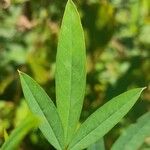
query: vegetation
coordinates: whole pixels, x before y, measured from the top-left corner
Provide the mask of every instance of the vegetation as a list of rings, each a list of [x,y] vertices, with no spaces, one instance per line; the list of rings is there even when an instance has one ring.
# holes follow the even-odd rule
[[[119,123],[118,128],[113,128],[105,137],[105,142],[101,139],[110,129],[116,125],[135,103],[143,89],[137,88],[124,93],[114,98],[109,102],[104,101],[134,87],[144,87],[149,81],[148,71],[149,63],[149,39],[147,33],[149,29],[149,22],[148,18],[149,10],[149,2],[143,0],[139,1],[129,1],[126,3],[113,1],[109,2],[105,1],[101,2],[88,0],[90,1],[77,2],[82,19],[85,35],[87,51],[87,85],[85,86],[86,77],[85,58],[85,48],[83,32],[77,11],[73,3],[69,1],[66,7],[60,32],[56,62],[56,98],[54,88],[55,52],[57,40],[58,27],[58,18],[62,17],[63,4],[66,2],[56,2],[49,6],[47,0],[40,6],[33,1],[13,1],[11,5],[8,1],[4,1],[0,15],[2,22],[0,26],[1,60],[0,66],[1,70],[1,77],[0,88],[1,96],[0,107],[1,115],[0,122],[2,122],[0,126],[0,142],[2,145],[4,137],[3,130],[9,131],[21,122],[21,126],[15,129],[2,147],[5,150],[12,148],[17,145],[27,133],[30,130],[38,124],[34,123],[32,127],[29,122],[34,120],[34,117],[26,120],[28,113],[28,108],[22,99],[22,95],[17,73],[16,69],[26,72],[35,78],[36,82],[30,77],[24,73],[20,73],[21,82],[27,102],[32,112],[41,117],[42,121],[39,127],[46,139],[57,149],[81,149],[89,147],[88,149],[95,149],[100,147],[104,148],[103,142],[106,146],[106,149],[111,147],[113,142],[112,149],[117,149],[124,143],[128,143],[129,147],[124,147],[124,149],[136,149],[141,146],[141,149],[149,148],[149,141],[145,140],[149,135],[149,112],[139,119],[138,123],[126,130],[127,135],[123,134],[114,144],[114,139],[117,138],[123,128],[140,116],[149,109],[149,87],[145,92],[143,96],[143,101],[139,102],[128,116]],[[21,146],[24,149],[54,149],[44,139],[38,129],[28,135]],[[52,96],[53,102],[39,85],[40,83],[48,94]],[[123,15],[129,17],[129,21],[123,21]],[[25,126],[27,126],[23,132],[17,133]],[[83,106],[84,91],[86,91],[85,101]],[[97,108],[104,103],[107,103],[99,108]],[[56,99],[57,108],[54,105]],[[82,123],[79,124],[79,116]],[[36,8],[40,8],[38,13]],[[131,138],[130,142],[126,139]],[[83,110],[81,115],[82,104]],[[90,118],[86,119],[90,114]],[[79,129],[76,131],[77,125]],[[130,133],[131,129],[134,132]]]

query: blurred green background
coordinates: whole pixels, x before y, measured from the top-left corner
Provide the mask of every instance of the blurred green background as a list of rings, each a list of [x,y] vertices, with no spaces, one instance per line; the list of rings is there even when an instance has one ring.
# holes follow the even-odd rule
[[[86,94],[81,119],[83,121],[95,110],[100,106],[105,103],[113,97],[131,88],[148,86],[148,87],[142,95],[139,101],[123,120],[105,136],[105,144],[108,150],[116,139],[129,124],[135,122],[136,119],[144,113],[150,110],[150,0],[74,0],[74,1],[78,8],[82,21],[85,34],[87,54],[87,81]],[[0,0],[0,146],[4,141],[3,131],[5,128],[9,134],[19,123],[25,119],[29,111],[24,100],[17,71],[18,69],[27,73],[35,79],[46,91],[55,102],[55,82],[54,78],[55,72],[55,66],[58,37],[58,35],[65,6],[67,0]],[[29,134],[21,144],[21,150],[44,150],[53,149],[43,137],[39,130],[35,130]],[[150,138],[147,138],[141,148],[141,150],[150,149]]]

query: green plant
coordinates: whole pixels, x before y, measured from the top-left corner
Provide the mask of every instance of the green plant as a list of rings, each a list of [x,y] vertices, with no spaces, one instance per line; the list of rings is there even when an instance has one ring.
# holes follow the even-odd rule
[[[62,23],[58,45],[58,48],[56,62],[56,98],[57,108],[53,102],[41,87],[30,77],[24,73],[20,72],[20,77],[23,90],[26,100],[32,112],[42,118],[42,122],[39,126],[39,128],[45,137],[49,142],[52,145],[58,150],[78,150],[86,148],[101,138],[121,120],[133,106],[139,97],[144,88],[137,88],[124,93],[114,98],[96,111],[79,127],[77,128],[82,107],[83,103],[86,80],[86,60],[85,45],[84,40],[83,31],[80,20],[79,15],[75,6],[71,0],[68,0],[65,11]]]
[[[1,150],[15,150],[17,149],[19,144],[21,141],[30,130],[38,126],[39,122],[38,118],[34,116],[31,113],[28,118],[23,122],[14,130],[13,131],[9,137],[7,134],[8,133],[5,133],[6,135],[5,141],[1,148],[0,149]]]
[[[144,141],[146,137],[150,136],[150,112],[148,112],[146,113],[139,118],[136,123],[129,126],[117,140],[113,145],[111,149],[112,150],[121,150],[119,149],[126,150],[135,150],[139,149],[140,145],[141,146]]]

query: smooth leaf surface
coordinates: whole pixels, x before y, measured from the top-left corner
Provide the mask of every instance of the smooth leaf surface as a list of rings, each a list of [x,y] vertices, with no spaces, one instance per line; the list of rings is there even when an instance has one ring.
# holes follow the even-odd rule
[[[63,130],[62,126],[61,121],[56,108],[53,102],[52,101],[43,89],[30,77],[24,73],[20,73],[20,77],[23,90],[25,97],[29,107],[33,113],[41,117],[42,119],[42,123],[39,127],[41,131],[45,137],[56,149],[61,150],[63,149],[63,138],[64,140],[63,134]]]
[[[69,149],[74,150],[79,150],[83,149],[87,147],[91,144],[95,142],[100,138],[102,137],[119,122],[123,116],[125,116],[135,103],[139,97],[144,88],[138,88],[126,92],[114,98],[110,101],[100,108],[89,117],[81,126],[77,132],[74,138],[69,147]]]
[[[105,147],[103,138],[102,138],[96,142],[88,147],[87,150],[105,150]]]
[[[85,47],[83,31],[81,24],[79,15],[75,6],[71,0],[69,0],[67,3],[64,14],[61,28],[59,38],[57,54],[56,61],[56,95],[58,111],[60,115],[63,125],[64,128],[66,145],[67,145],[72,137],[74,132],[76,129],[79,119],[83,103],[84,96],[85,90],[86,75],[86,71],[85,66],[86,66],[85,57]]]
[[[3,145],[2,144],[1,150],[16,150],[19,144],[29,131],[34,128],[39,124],[39,120],[36,117],[30,116],[27,118],[23,120],[25,121],[21,123],[17,128],[13,130],[9,137],[8,137]]]
[[[113,145],[111,150],[136,150],[141,146],[144,141],[146,137],[150,136],[150,112],[148,112],[138,119],[137,123],[134,124],[129,126],[130,127],[125,130],[125,131],[118,139]]]

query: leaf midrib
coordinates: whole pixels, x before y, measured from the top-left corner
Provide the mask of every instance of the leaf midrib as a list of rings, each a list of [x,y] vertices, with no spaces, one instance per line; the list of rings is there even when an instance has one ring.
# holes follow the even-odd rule
[[[67,142],[68,141],[69,127],[68,129],[69,125],[70,117],[71,112],[70,114],[71,108],[71,102],[72,88],[72,82],[73,70],[73,66],[72,68],[73,64],[73,43],[72,38],[73,40],[72,35],[72,25],[70,25],[69,28],[71,39],[70,37],[71,41],[70,47],[71,57],[71,65],[70,80],[70,86],[69,90],[70,88],[69,93],[69,106],[68,113],[67,117],[68,115],[67,120],[67,129],[66,138],[65,136],[66,140],[65,141]],[[71,12],[70,19],[72,23],[72,15],[73,15]],[[67,144],[68,144],[68,143],[64,143]]]

